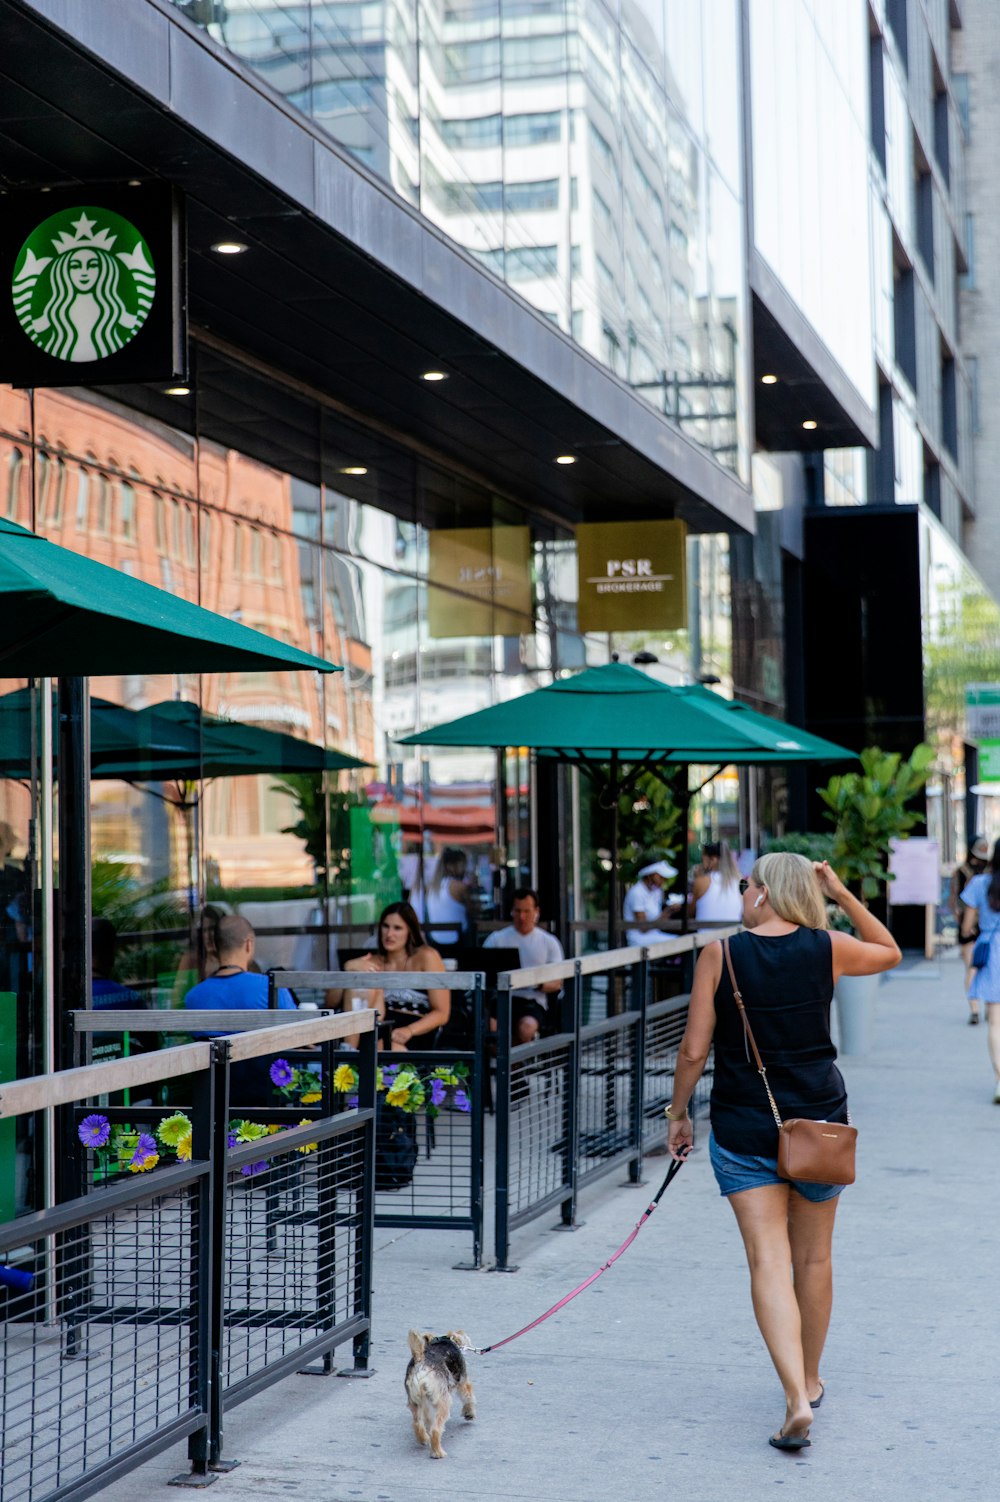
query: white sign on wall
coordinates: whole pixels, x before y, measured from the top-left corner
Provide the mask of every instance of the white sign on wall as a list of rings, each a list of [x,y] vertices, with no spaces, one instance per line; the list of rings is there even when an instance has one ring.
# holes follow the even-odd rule
[[[941,868],[939,843],[924,836],[890,840],[889,872],[896,878],[888,883],[888,901],[893,906],[921,905],[937,905],[941,895]]]

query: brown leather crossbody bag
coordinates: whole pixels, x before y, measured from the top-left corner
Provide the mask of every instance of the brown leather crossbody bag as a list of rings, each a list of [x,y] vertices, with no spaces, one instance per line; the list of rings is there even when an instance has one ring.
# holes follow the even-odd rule
[[[767,1079],[766,1069],[761,1059],[749,1022],[733,966],[728,938],[722,940],[726,963],[736,1004],[740,1013],[745,1035],[764,1085],[778,1130],[777,1172],[783,1179],[847,1186],[855,1181],[855,1166],[857,1129],[851,1124],[823,1122],[802,1118],[782,1119]]]

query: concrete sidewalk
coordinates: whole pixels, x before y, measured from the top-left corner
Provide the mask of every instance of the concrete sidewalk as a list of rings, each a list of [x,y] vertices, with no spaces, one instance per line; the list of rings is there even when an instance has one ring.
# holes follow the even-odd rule
[[[481,1415],[473,1425],[453,1417],[444,1438],[448,1459],[432,1463],[413,1440],[403,1390],[407,1328],[465,1328],[477,1346],[497,1341],[544,1310],[597,1267],[623,1240],[660,1182],[666,1160],[649,1159],[643,1189],[619,1188],[613,1179],[583,1198],[584,1226],[574,1234],[551,1234],[552,1215],[514,1236],[515,1274],[453,1272],[451,1264],[469,1257],[468,1237],[417,1231],[377,1233],[374,1374],[368,1382],[294,1376],[234,1411],[227,1420],[226,1455],[243,1463],[210,1490],[215,1502],[297,1496],[329,1502],[412,1502],[449,1497],[517,1502],[645,1502],[682,1495],[696,1502],[756,1502],[785,1485],[798,1502],[933,1502],[996,1497],[1000,1367],[996,1286],[1000,1231],[1000,1107],[994,1106],[984,1027],[968,1028],[957,960],[900,969],[881,987],[876,1049],[869,1058],[843,1061],[861,1138],[859,1181],[842,1199],[835,1244],[836,1301],[824,1369],[828,1395],[812,1429],[813,1447],[796,1455],[778,1454],[765,1441],[783,1417],[782,1396],[753,1320],[745,1263],[732,1212],[717,1194],[703,1142],[631,1249],[599,1282],[547,1324],[496,1354],[470,1360]],[[148,1502],[185,1463],[178,1448],[101,1493],[107,1502]]]

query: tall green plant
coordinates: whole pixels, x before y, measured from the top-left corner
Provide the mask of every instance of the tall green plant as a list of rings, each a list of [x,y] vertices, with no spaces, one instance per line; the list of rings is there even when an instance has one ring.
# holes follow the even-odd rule
[[[322,773],[284,773],[278,776],[272,790],[281,791],[291,798],[298,816],[296,823],[282,828],[281,832],[291,834],[303,841],[307,854],[314,863],[318,876],[327,871],[327,820],[330,826],[330,868],[328,874],[331,886],[349,877],[351,842],[350,809],[365,806],[366,800],[358,793],[333,790],[324,793]]]
[[[891,878],[887,867],[891,840],[906,834],[923,820],[922,813],[907,807],[925,786],[935,754],[934,747],[921,743],[905,761],[899,753],[887,753],[874,746],[861,753],[862,771],[832,777],[826,787],[816,790],[828,809],[824,816],[835,825],[831,863],[843,880],[853,887],[865,902],[877,897],[884,884]]]

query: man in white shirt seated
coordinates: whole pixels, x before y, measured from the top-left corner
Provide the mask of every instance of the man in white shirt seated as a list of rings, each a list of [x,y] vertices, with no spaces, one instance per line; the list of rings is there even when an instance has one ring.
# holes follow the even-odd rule
[[[483,948],[518,949],[522,969],[564,960],[564,952],[558,938],[538,926],[540,908],[537,893],[530,888],[519,888],[514,891],[510,926],[488,935]],[[564,982],[554,979],[539,986],[515,990],[512,996],[512,1030],[515,1043],[527,1043],[533,1041],[547,1021],[549,996],[556,996],[561,990]],[[495,1018],[490,1025],[495,1031]]]

